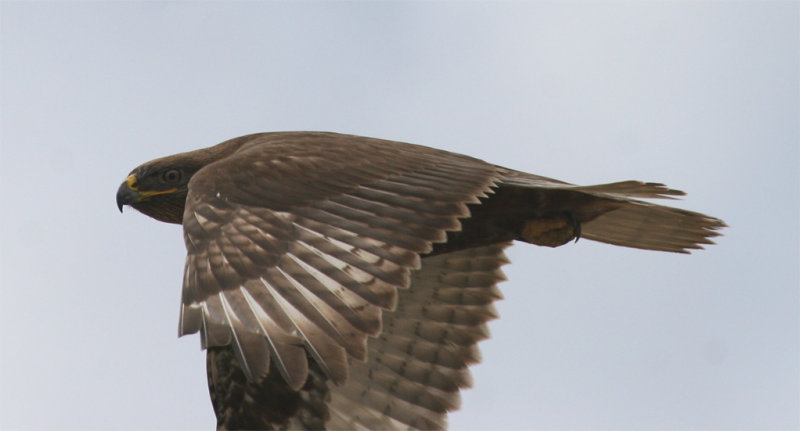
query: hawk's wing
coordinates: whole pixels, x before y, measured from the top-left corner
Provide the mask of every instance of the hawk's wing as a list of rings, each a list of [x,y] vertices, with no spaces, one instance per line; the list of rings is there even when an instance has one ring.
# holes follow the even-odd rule
[[[446,429],[446,413],[460,406],[459,388],[471,386],[471,377],[467,366],[481,360],[476,342],[489,336],[486,321],[497,317],[492,301],[503,297],[495,283],[504,279],[500,267],[507,262],[502,250],[510,243],[503,243],[422,258],[422,269],[412,272],[411,289],[400,291],[397,310],[383,315],[383,330],[379,337],[368,339],[368,357],[366,362],[351,361],[351,376],[343,386],[329,386],[330,396],[328,429],[339,430]]]
[[[468,215],[466,203],[477,203],[496,180],[496,167],[474,159],[437,150],[376,140],[331,135],[331,139],[348,139],[348,145],[308,145],[300,134],[282,141],[273,139],[266,146],[256,137],[231,156],[200,169],[190,182],[183,223],[188,254],[185,268],[180,333],[201,332],[204,347],[232,345],[245,373],[252,379],[267,373],[271,361],[293,390],[302,387],[309,372],[306,351],[335,383],[345,382],[348,374],[348,358],[365,359],[367,336],[381,333],[381,310],[395,308],[398,288],[408,287],[410,270],[420,267],[419,254],[430,251],[432,242],[445,240],[447,230],[459,229],[458,218]]]

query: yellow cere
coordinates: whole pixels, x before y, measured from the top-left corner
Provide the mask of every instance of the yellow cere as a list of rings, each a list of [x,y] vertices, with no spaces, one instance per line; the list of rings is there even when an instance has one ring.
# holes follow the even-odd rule
[[[137,183],[137,178],[135,174],[130,174],[125,180],[126,185],[127,184],[128,188],[134,191],[138,191],[138,189],[136,185]]]

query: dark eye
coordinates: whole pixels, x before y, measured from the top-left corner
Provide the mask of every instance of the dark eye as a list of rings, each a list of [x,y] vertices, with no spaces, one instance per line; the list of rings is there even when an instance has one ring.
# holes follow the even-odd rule
[[[180,171],[176,169],[170,169],[163,172],[160,178],[165,182],[169,184],[174,184],[180,181],[182,176]]]

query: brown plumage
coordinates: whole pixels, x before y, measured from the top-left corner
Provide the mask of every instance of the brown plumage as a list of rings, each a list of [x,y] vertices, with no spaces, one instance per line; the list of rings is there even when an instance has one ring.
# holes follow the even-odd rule
[[[135,168],[116,193],[119,208],[126,204],[161,221],[183,224],[187,250],[179,335],[200,332],[203,347],[207,349],[209,385],[219,428],[298,429],[444,429],[447,412],[459,407],[459,389],[471,385],[467,366],[479,360],[476,342],[488,335],[485,322],[497,316],[491,303],[501,296],[495,284],[502,279],[503,249],[513,240],[555,247],[580,237],[629,247],[685,253],[710,243],[724,222],[698,213],[638,201],[633,198],[666,198],[684,194],[659,184],[634,181],[584,187],[496,166],[471,157],[410,144],[331,133],[287,132],[242,136],[213,147],[154,160]]]

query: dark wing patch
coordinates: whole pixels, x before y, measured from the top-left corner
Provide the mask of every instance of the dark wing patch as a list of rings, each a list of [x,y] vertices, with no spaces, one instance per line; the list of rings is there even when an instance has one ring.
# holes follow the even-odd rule
[[[397,288],[408,287],[410,270],[419,267],[419,254],[430,251],[432,242],[446,240],[446,231],[459,228],[458,218],[469,215],[466,205],[487,194],[495,180],[493,166],[468,158],[431,150],[398,152],[393,145],[391,159],[373,158],[367,148],[360,159],[350,152],[338,154],[325,151],[327,167],[319,165],[317,158],[290,157],[291,147],[280,147],[282,160],[276,170],[254,169],[252,159],[269,161],[274,148],[266,144],[208,166],[196,174],[191,183],[183,223],[188,254],[184,282],[180,335],[201,331],[204,347],[231,345],[250,379],[267,374],[271,360],[292,388],[300,388],[308,375],[305,349],[334,382],[343,383],[348,377],[348,356],[362,361],[366,356],[366,337],[381,332],[381,309],[393,309],[397,303]],[[259,185],[251,198],[243,194],[247,187],[234,187],[246,181]],[[207,177],[225,171],[225,181],[212,181]],[[277,174],[285,188],[270,188]],[[309,174],[303,164],[307,160],[318,170]],[[342,175],[331,176],[319,171],[337,172]],[[295,170],[289,169],[289,160],[295,161]],[[351,160],[359,160],[350,171]],[[281,209],[264,206],[265,201]],[[231,190],[219,185],[226,181]]]

